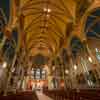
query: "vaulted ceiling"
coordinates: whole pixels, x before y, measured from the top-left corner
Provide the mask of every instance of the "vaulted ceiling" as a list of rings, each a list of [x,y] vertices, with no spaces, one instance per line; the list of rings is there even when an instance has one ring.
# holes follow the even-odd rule
[[[51,55],[51,53],[55,53],[61,46],[63,46],[64,41],[67,35],[66,32],[68,23],[72,23],[75,17],[75,4],[74,0],[20,0],[20,8],[21,13],[24,18],[24,28],[23,30],[26,37],[26,43],[25,43],[27,47],[28,51],[30,51],[31,54],[34,55],[38,53],[42,53],[44,55]]]
[[[88,16],[87,13],[89,9],[88,8],[94,3],[92,2],[97,0],[94,0],[51,0],[10,0],[10,13],[6,15],[9,15],[9,19],[5,29],[8,30],[3,33],[8,36],[12,33],[17,33],[17,36],[16,34],[13,36],[17,37],[18,41],[17,41],[19,45],[20,44],[19,48],[25,48],[28,53],[30,56],[34,56],[39,54],[50,57],[56,55],[60,52],[62,48],[69,48],[71,44],[71,40],[75,38],[74,37],[78,38],[81,43],[85,38],[86,40],[86,35],[83,29],[82,31],[81,28],[82,26],[83,28],[86,20],[84,16]],[[11,31],[14,30],[15,32]]]

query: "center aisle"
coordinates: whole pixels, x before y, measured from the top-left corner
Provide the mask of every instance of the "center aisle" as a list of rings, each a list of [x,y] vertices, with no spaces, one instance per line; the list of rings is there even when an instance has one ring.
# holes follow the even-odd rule
[[[54,100],[52,99],[41,92],[36,92],[37,96],[39,100]]]

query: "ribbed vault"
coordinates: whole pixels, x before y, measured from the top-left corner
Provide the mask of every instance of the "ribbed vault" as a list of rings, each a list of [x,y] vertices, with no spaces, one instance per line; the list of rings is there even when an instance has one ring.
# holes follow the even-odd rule
[[[52,56],[57,56],[58,52],[59,54],[61,50],[63,48],[68,48],[70,52],[70,43],[73,37],[77,37],[82,43],[85,39],[86,42],[86,36],[82,27],[84,23],[85,16],[86,15],[87,17],[87,12],[89,12],[85,9],[89,8],[92,2],[93,1],[85,0],[75,0],[77,1],[71,0],[11,0],[10,6],[11,4],[10,13],[10,19],[4,31],[5,35],[8,37],[12,34],[12,30],[15,28],[19,29],[18,30],[18,42],[19,48],[24,48],[30,56],[34,56],[38,54],[42,54],[45,56],[51,57]],[[84,14],[85,13],[86,13],[85,15]]]
[[[75,16],[75,8],[74,10],[75,4],[73,0],[20,0],[20,10],[22,15],[24,19],[23,21],[24,23],[23,29],[25,38],[25,46],[27,46],[27,48],[31,55],[33,55],[37,53],[43,53],[44,55],[48,55],[50,56],[52,54],[57,53],[57,52],[62,45],[63,47],[63,42],[61,43],[59,42],[64,41],[64,40],[66,36],[66,32],[67,26],[68,23],[72,22]],[[70,10],[69,8],[70,5]]]

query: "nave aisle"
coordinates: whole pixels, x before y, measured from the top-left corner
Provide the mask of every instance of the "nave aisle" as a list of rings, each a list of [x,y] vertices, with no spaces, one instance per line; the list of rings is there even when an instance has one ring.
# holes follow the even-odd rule
[[[37,96],[39,100],[54,100],[50,98],[41,92],[36,92]]]

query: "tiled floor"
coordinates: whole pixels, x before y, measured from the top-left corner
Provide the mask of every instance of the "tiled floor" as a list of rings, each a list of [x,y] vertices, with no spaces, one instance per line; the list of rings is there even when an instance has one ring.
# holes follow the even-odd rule
[[[54,100],[45,95],[41,92],[36,92],[37,95],[39,100]]]

